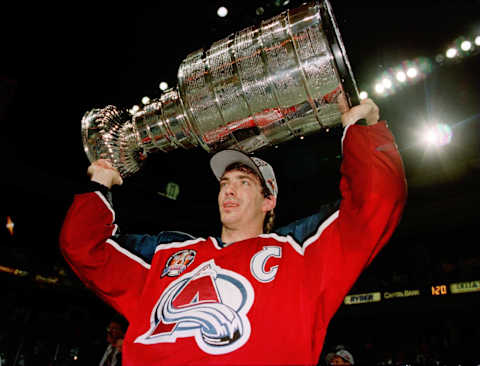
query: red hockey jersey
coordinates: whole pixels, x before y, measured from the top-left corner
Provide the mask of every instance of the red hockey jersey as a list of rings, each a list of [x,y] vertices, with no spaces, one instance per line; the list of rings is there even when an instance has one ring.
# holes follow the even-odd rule
[[[128,319],[130,324],[123,345],[123,365],[143,365],[314,365],[318,361],[328,324],[356,279],[391,236],[399,221],[406,199],[406,184],[402,162],[393,138],[383,121],[371,126],[353,125],[346,129],[342,141],[343,157],[340,186],[342,197],[339,209],[321,222],[313,233],[300,244],[292,235],[265,234],[222,247],[214,237],[195,239],[158,245],[150,264],[115,242],[116,227],[114,210],[100,192],[76,195],[67,215],[60,237],[61,249],[67,261],[85,284]]]

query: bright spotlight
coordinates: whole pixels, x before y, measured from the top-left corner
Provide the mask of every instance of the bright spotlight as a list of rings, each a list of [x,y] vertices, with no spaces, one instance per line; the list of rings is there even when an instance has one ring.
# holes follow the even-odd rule
[[[167,83],[162,81],[159,85],[160,89],[163,91],[164,91],[168,88],[168,84]]]
[[[392,86],[392,81],[388,78],[384,78],[382,81],[383,86],[387,89],[391,88]]]
[[[444,124],[437,124],[426,128],[423,134],[423,139],[426,144],[436,146],[443,146],[448,144],[451,142],[453,135],[452,129],[448,125]]]
[[[480,46],[480,34],[478,37],[477,35],[474,41],[475,45]]]
[[[410,67],[407,71],[407,76],[410,78],[415,78],[418,74],[418,70],[414,67]]]
[[[466,40],[461,43],[461,49],[464,51],[469,51],[472,47],[472,43],[470,41]]]
[[[375,90],[378,94],[382,94],[385,90],[385,86],[381,83],[377,83],[375,86]]]
[[[226,7],[222,6],[220,7],[219,7],[217,11],[217,15],[220,17],[225,17],[228,13],[228,9]]]
[[[453,48],[449,48],[446,52],[446,57],[449,58],[454,58],[457,54],[457,49]]]
[[[433,128],[429,128],[429,129],[425,131],[424,136],[424,140],[427,144],[431,145],[436,143],[435,142],[437,141],[437,136],[436,132]]]
[[[406,76],[405,72],[401,71],[398,71],[396,75],[396,79],[400,82],[404,82],[406,80]]]
[[[147,96],[146,96],[142,98],[142,102],[145,106],[146,105],[150,103],[150,98]]]
[[[359,97],[362,101],[363,100],[368,98],[368,93],[365,91],[363,91],[359,93]]]

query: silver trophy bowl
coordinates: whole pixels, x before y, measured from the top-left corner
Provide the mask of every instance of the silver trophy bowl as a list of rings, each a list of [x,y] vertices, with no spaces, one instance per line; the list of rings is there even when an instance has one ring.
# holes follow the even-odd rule
[[[170,89],[139,111],[133,114],[111,106],[86,112],[82,120],[82,135],[84,148],[90,162],[108,158],[124,177],[136,173],[150,153],[158,151],[167,152],[181,147],[187,149],[199,146],[212,153],[227,148],[236,149],[248,153],[341,124],[341,113],[358,103],[358,90],[329,1],[325,0],[305,4],[295,9],[288,10],[270,19],[263,21],[259,26],[247,28],[216,42],[206,51],[201,49],[188,55],[181,64],[178,71],[178,85]]]

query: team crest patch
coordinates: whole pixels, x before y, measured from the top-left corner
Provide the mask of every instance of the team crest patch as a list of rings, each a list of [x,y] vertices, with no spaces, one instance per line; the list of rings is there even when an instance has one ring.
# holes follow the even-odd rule
[[[206,353],[216,355],[226,354],[237,350],[247,342],[251,333],[250,321],[247,315],[253,303],[255,297],[253,288],[248,280],[239,274],[216,265],[213,259],[198,265],[194,270],[188,271],[174,280],[164,289],[151,313],[149,330],[135,339],[135,343],[148,344],[174,343],[179,339],[194,339],[198,347]]]
[[[193,250],[188,249],[177,252],[170,257],[167,261],[164,269],[162,273],[161,277],[167,276],[171,277],[178,276],[185,271],[188,266],[193,262],[197,252]]]

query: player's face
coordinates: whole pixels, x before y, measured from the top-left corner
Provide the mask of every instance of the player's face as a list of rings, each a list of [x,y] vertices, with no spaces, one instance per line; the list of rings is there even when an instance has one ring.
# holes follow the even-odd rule
[[[219,208],[222,224],[227,227],[234,228],[248,228],[248,225],[263,225],[263,221],[268,208],[265,201],[268,201],[262,193],[262,189],[260,181],[256,175],[240,170],[231,170],[223,175],[220,181],[220,191],[218,197]]]
[[[123,338],[123,331],[121,327],[118,323],[112,321],[107,328],[107,340],[109,343],[113,343],[118,339]]]

